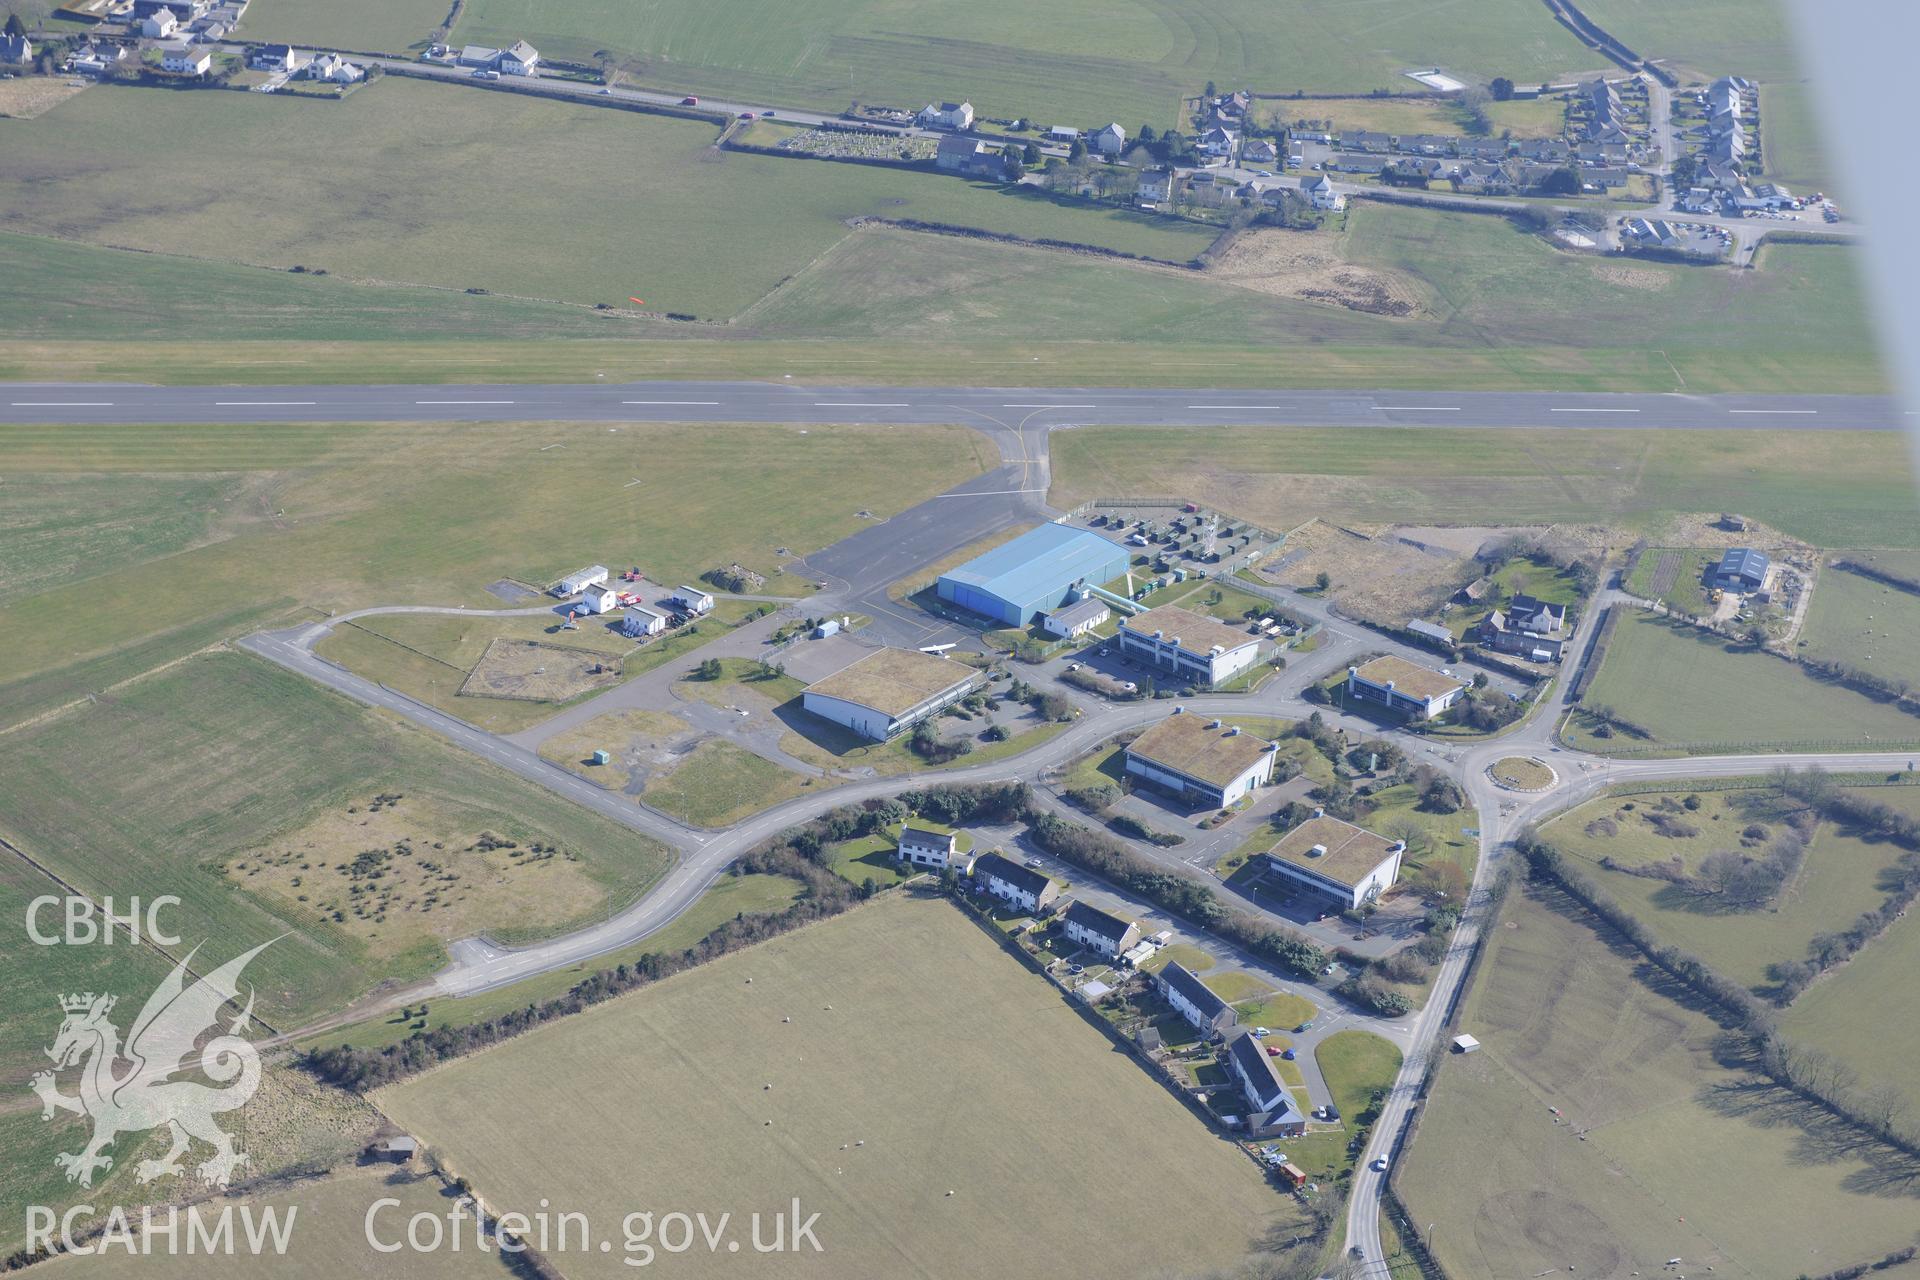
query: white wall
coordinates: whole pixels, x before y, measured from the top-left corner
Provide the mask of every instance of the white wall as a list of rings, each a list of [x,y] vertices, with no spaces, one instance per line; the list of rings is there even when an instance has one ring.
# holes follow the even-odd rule
[[[890,718],[870,709],[828,695],[806,692],[803,696],[803,708],[830,721],[840,724],[875,741],[885,741]]]

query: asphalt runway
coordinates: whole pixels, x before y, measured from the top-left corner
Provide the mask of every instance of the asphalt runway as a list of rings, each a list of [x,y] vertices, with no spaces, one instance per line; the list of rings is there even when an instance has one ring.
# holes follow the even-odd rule
[[[167,387],[121,384],[5,384],[0,390],[0,423],[206,423],[396,421],[667,421],[823,423],[855,422],[1079,425],[1289,425],[1418,427],[1680,429],[1903,429],[1912,415],[1890,397],[1607,394],[1564,392],[1317,391],[1192,389],[877,387],[824,387],[788,382],[648,382],[627,384]]]

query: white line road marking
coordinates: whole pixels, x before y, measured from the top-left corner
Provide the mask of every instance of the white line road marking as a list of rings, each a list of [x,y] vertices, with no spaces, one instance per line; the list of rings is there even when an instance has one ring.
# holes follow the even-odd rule
[[[1555,407],[1549,411],[1559,413],[1638,413],[1642,411],[1637,408],[1577,408]]]
[[[215,403],[216,407],[257,407],[280,406],[313,406],[318,402],[306,401],[221,401]]]
[[[912,407],[909,403],[901,402],[814,402],[814,407]]]
[[[1000,407],[1012,409],[1018,408],[1043,410],[1050,409],[1093,409],[1098,407],[1092,404],[1022,403],[1024,404],[1004,404]]]
[[[1392,412],[1447,412],[1462,411],[1460,406],[1417,406],[1381,405],[1376,407],[1381,411]]]
[[[112,402],[11,402],[11,407],[112,407]]]
[[[1735,408],[1728,411],[1733,414],[1782,414],[1805,415],[1817,414],[1819,410],[1809,409],[1747,409]]]
[[[1243,410],[1276,411],[1284,410],[1285,406],[1277,405],[1187,405],[1187,410],[1228,411]]]
[[[511,405],[516,402],[509,400],[495,400],[435,399],[433,400],[416,400],[415,405]]]
[[[621,402],[624,405],[671,406],[717,406],[721,402],[713,401],[667,400],[626,400]]]

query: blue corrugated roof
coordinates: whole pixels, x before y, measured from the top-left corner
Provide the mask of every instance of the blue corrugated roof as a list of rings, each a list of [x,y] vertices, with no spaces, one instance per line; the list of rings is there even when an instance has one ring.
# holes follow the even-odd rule
[[[1085,577],[1097,585],[1123,572],[1127,553],[1123,547],[1094,533],[1052,523],[1040,526],[942,575],[947,581],[971,586],[1011,602],[1024,602],[1059,590]]]
[[[1763,582],[1770,566],[1770,559],[1759,551],[1743,548],[1733,548],[1725,553],[1718,567],[1718,572],[1723,576],[1744,576]]]

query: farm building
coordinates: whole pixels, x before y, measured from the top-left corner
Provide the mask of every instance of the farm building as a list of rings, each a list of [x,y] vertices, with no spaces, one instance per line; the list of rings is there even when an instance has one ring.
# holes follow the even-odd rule
[[[681,585],[664,602],[690,615],[698,616],[712,611],[715,606],[715,600],[712,594],[691,586]]]
[[[1064,930],[1068,938],[1078,945],[1091,948],[1109,960],[1119,957],[1137,943],[1140,935],[1139,924],[1114,916],[1077,900],[1068,907],[1064,917]]]
[[[1771,569],[1770,558],[1763,553],[1749,548],[1734,548],[1727,551],[1711,572],[1711,585],[1743,593],[1758,592],[1765,589]]]
[[[1178,962],[1168,962],[1155,977],[1160,993],[1179,1014],[1207,1038],[1224,1033],[1237,1024],[1233,1009],[1195,975]]]
[[[589,614],[603,614],[617,607],[618,603],[617,591],[607,583],[599,582],[588,586],[582,594],[582,605]]]
[[[551,594],[562,598],[580,593],[590,586],[607,582],[610,575],[606,567],[602,565],[592,565],[562,578],[551,590]]]
[[[1463,1054],[1475,1052],[1480,1048],[1480,1042],[1473,1036],[1469,1034],[1462,1034],[1455,1037],[1452,1042],[1454,1051]]]
[[[408,1163],[420,1152],[418,1140],[408,1135],[393,1135],[378,1139],[366,1148],[364,1154],[366,1159],[375,1162]]]
[[[664,615],[640,606],[628,606],[622,621],[622,634],[631,638],[658,635],[667,628],[667,620]]]
[[[1097,586],[1122,575],[1129,564],[1124,548],[1094,533],[1057,524],[1044,524],[940,576],[935,591],[941,600],[1010,626],[1027,626],[1039,613],[1060,607],[1077,585]]]
[[[1465,690],[1467,684],[1449,675],[1390,655],[1376,658],[1360,666],[1349,668],[1347,686],[1348,695],[1359,700],[1372,702],[1402,713],[1434,716],[1451,706]]]
[[[980,671],[940,656],[909,650],[883,647],[870,653],[840,671],[808,686],[802,694],[804,709],[875,741],[883,741],[950,706],[985,680]]]
[[[1318,812],[1289,831],[1265,854],[1266,867],[1286,878],[1334,900],[1342,910],[1354,909],[1379,896],[1396,881],[1406,845],[1336,818]]]
[[[1273,1058],[1265,1052],[1265,1047],[1251,1031],[1242,1031],[1228,1042],[1226,1057],[1229,1069],[1240,1086],[1249,1107],[1248,1130],[1249,1137],[1297,1136],[1305,1132],[1305,1118],[1280,1075]]]
[[[1111,618],[1111,608],[1098,598],[1089,596],[1076,602],[1043,613],[1039,616],[1038,624],[1043,632],[1059,638],[1070,638],[1084,635]]]
[[[1021,910],[1038,913],[1045,911],[1058,897],[1059,888],[1051,879],[1042,873],[1015,863],[996,853],[988,853],[975,860],[972,876],[986,892]]]
[[[1146,611],[1122,622],[1117,635],[1122,651],[1131,658],[1170,672],[1174,677],[1210,687],[1231,679],[1257,664],[1265,647],[1261,638],[1220,621],[1171,604]]]
[[[903,826],[897,847],[896,859],[936,871],[952,868],[963,875],[974,866],[970,856],[960,851],[957,833],[936,830],[909,822]]]
[[[1177,708],[1171,716],[1148,729],[1125,749],[1125,768],[1127,775],[1188,801],[1212,807],[1225,807],[1242,798],[1254,787],[1271,781],[1276,750],[1272,742],[1215,719],[1210,720]]]

